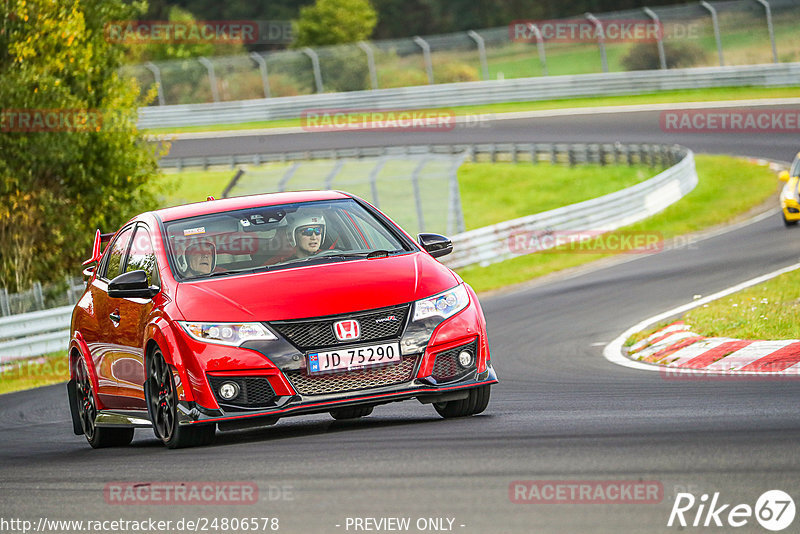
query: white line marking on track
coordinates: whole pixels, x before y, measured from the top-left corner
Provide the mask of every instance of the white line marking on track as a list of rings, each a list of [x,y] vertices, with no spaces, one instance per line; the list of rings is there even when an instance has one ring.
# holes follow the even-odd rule
[[[629,328],[608,344],[603,351],[604,358],[615,364],[630,368],[653,371],[665,370],[663,366],[630,360],[622,355],[622,347],[627,338],[652,324],[680,314],[718,299],[800,268],[800,262],[751,279],[708,296],[685,304],[643,320]],[[679,373],[694,374],[703,373],[714,374],[714,370],[670,368],[670,373]],[[765,372],[743,371],[736,374],[754,374],[758,375],[773,374],[785,374],[785,371],[775,372]]]

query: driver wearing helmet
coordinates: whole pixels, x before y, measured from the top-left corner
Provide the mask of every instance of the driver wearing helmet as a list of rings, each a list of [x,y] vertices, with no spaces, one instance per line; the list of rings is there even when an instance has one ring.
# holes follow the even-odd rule
[[[187,272],[187,276],[197,276],[209,274],[213,271],[216,265],[216,248],[212,242],[207,240],[203,240],[192,243],[188,246],[184,253],[185,260],[188,267]]]
[[[290,243],[295,249],[294,257],[298,259],[303,259],[312,256],[318,252],[325,238],[326,224],[323,216],[319,214],[301,214],[297,213],[292,218],[289,224],[288,238]]]

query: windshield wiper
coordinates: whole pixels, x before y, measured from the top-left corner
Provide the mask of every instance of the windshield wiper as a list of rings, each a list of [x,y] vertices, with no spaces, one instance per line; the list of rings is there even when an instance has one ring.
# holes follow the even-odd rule
[[[265,271],[269,270],[270,266],[261,266],[254,268],[249,268],[234,270],[213,272],[209,274],[198,278],[208,278],[227,275],[246,273],[252,273]]]
[[[382,250],[355,252],[346,252],[318,255],[317,257],[349,258],[365,258],[367,259],[382,258],[401,251],[397,250],[393,251]]]

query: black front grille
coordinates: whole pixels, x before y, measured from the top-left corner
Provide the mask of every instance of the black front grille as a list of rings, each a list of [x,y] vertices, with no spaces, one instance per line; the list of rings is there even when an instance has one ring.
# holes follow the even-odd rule
[[[303,371],[291,371],[284,373],[297,392],[303,395],[319,395],[387,386],[407,382],[413,378],[419,356],[404,356],[401,362],[385,366],[369,368],[361,370],[319,375],[308,375]]]
[[[399,337],[405,324],[410,307],[409,303],[399,306],[322,318],[284,321],[276,321],[269,323],[276,331],[302,351],[307,351],[358,342],[387,340]],[[335,337],[333,323],[347,319],[356,319],[360,325],[360,336],[358,340],[347,341],[341,342]]]
[[[262,377],[231,377],[209,376],[209,382],[216,399],[221,407],[245,409],[270,407],[275,405],[275,400],[277,396],[266,378]],[[233,399],[229,400],[225,400],[220,397],[218,392],[219,388],[224,382],[235,382],[239,387],[239,394]]]
[[[431,376],[438,382],[446,382],[461,379],[476,369],[477,355],[477,340],[465,345],[444,351],[437,354],[432,374]],[[472,364],[467,368],[462,367],[458,361],[458,354],[463,350],[467,350],[471,352],[473,356]]]

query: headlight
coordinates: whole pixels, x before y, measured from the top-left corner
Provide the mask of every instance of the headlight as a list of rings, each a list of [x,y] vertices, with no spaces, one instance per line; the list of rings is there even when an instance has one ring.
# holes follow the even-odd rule
[[[251,340],[274,340],[278,338],[260,323],[219,323],[199,322],[177,321],[180,325],[189,336],[196,340],[211,343],[233,346],[239,346],[245,342]]]
[[[454,315],[465,308],[469,302],[468,294],[464,285],[461,284],[454,288],[428,298],[417,301],[414,308],[414,321],[421,320],[429,317],[438,316],[446,319]]]

